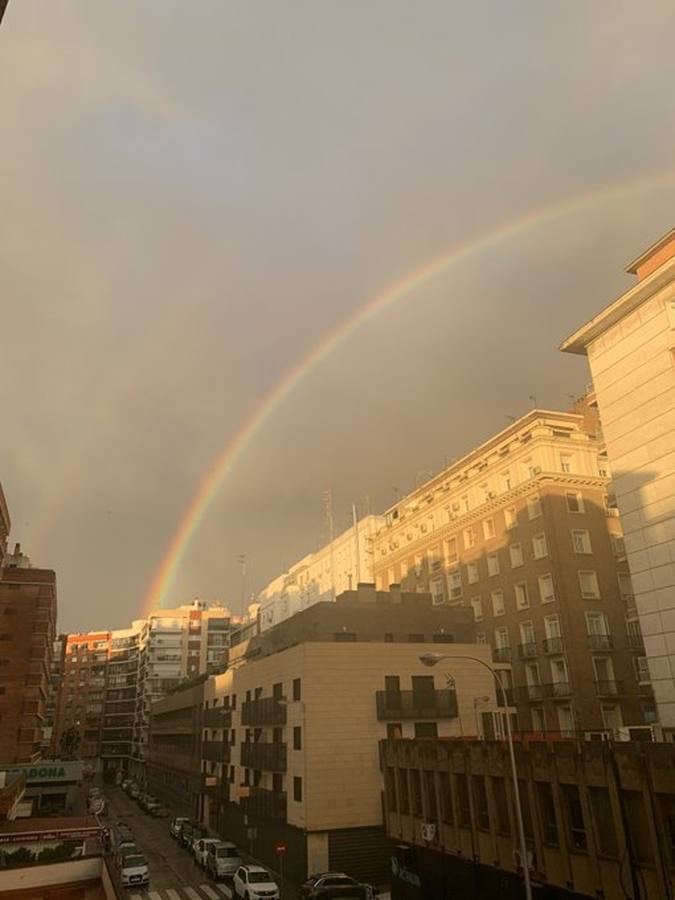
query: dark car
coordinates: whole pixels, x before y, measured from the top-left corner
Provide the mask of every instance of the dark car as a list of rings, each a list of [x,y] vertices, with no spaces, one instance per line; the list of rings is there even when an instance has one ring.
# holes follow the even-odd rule
[[[331,872],[312,875],[301,887],[301,897],[307,900],[334,900],[370,900],[373,895],[372,888],[368,885],[362,884],[344,873]]]
[[[207,836],[207,829],[201,823],[193,821],[183,822],[178,839],[179,843],[188,849],[192,848],[193,842],[196,839]]]

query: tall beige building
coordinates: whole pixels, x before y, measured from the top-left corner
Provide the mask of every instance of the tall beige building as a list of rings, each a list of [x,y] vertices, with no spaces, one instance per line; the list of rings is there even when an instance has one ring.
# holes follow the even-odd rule
[[[512,663],[512,684],[521,730],[532,731],[617,733],[620,727],[654,721],[653,703],[642,657],[644,652],[632,603],[632,593],[617,510],[608,505],[607,490],[610,480],[595,413],[581,402],[578,414],[533,410],[398,502],[387,513],[374,542],[374,571],[378,590],[400,584],[403,590],[429,591],[437,604],[463,605],[472,607],[480,641],[491,645],[494,660]]]
[[[675,729],[675,230],[669,232],[629,265],[627,271],[637,277],[637,283],[564,342],[561,350],[588,356],[614,481],[614,488],[624,527],[626,548],[653,687],[662,725]]]

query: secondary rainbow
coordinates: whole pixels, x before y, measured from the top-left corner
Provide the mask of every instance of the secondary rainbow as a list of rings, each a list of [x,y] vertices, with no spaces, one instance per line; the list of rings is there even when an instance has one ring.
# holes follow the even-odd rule
[[[612,184],[552,206],[538,209],[455,245],[446,253],[414,271],[362,306],[336,329],[322,338],[302,359],[293,366],[258,405],[213,464],[195,494],[170,542],[152,581],[144,603],[144,613],[159,607],[169,591],[192,538],[226,478],[246,449],[274,413],[301,382],[324,358],[338,348],[351,334],[378,314],[469,256],[486,250],[534,227],[618,198],[625,194],[663,186],[666,182],[675,180],[675,170],[668,169],[626,182]]]

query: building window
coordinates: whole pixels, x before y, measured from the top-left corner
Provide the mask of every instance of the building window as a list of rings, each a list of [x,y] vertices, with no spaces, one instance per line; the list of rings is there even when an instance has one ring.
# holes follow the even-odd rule
[[[560,454],[560,468],[563,473],[571,473],[573,470],[573,456],[570,454]]]
[[[293,749],[298,751],[302,749],[302,734],[300,726],[293,726]]]
[[[574,851],[586,852],[588,848],[586,830],[578,786],[571,784],[561,784],[560,788],[563,798],[570,849]]]
[[[638,861],[642,863],[653,863],[653,854],[649,829],[644,827],[647,817],[642,792],[630,790],[626,790],[622,792],[624,806],[627,813],[626,817],[631,843]]]
[[[413,816],[421,817],[423,813],[421,786],[421,777],[419,769],[410,769],[409,774],[411,801],[411,811]]]
[[[438,737],[438,728],[436,722],[414,722],[414,737],[423,739],[436,738]]]
[[[449,824],[454,824],[454,818],[450,777],[448,772],[442,771],[438,773],[438,783],[441,808],[441,814],[443,822]],[[675,815],[673,819],[674,825],[674,835],[675,833]]]
[[[476,643],[481,644],[486,644],[487,642],[487,637],[485,632],[483,631],[479,631],[481,632],[476,632]]]
[[[448,578],[450,597],[451,600],[456,600],[462,597],[462,587],[461,572],[458,568],[448,574]]]
[[[582,599],[599,599],[600,595],[596,571],[580,571],[578,573],[581,592]]]
[[[459,824],[463,827],[471,828],[471,814],[469,793],[467,781],[467,776],[463,774],[455,774],[456,791],[459,809]]]
[[[414,567],[415,574],[418,578],[422,575],[423,567],[423,558],[420,554],[416,554],[414,558]]]
[[[495,630],[495,647],[498,649],[505,649],[510,647],[510,642],[509,633],[507,627],[501,627]]]
[[[295,802],[302,802],[302,778],[294,775],[293,780],[293,798]]]
[[[543,532],[534,536],[532,540],[533,546],[533,551],[535,559],[540,559],[546,557],[548,553],[547,543],[545,534]]]
[[[597,847],[600,855],[614,858],[618,857],[618,843],[608,790],[602,787],[588,787],[590,804]]]
[[[509,552],[512,569],[523,565],[523,554],[522,545],[519,543],[509,545]]]
[[[442,579],[436,579],[431,582],[430,586],[433,605],[442,605],[445,601],[444,585]]]
[[[474,584],[478,582],[479,578],[479,569],[478,562],[472,562],[467,564],[466,568],[467,572],[467,579],[469,584]]]
[[[499,575],[500,569],[498,553],[494,553],[487,556],[487,560],[488,576],[493,577]]]
[[[505,782],[503,777],[492,776],[491,781],[492,791],[494,800],[497,822],[497,832],[501,835],[509,835],[511,831]]]
[[[478,622],[483,620],[483,614],[482,601],[479,596],[471,599],[471,606],[473,610],[474,616],[474,620]]]
[[[529,608],[529,601],[527,585],[524,581],[523,583],[519,583],[514,586],[516,605],[517,609],[521,610]]]
[[[402,723],[387,723],[387,740],[399,740],[403,739],[403,732]]]
[[[502,491],[506,492],[512,488],[512,479],[510,471],[506,471],[500,474],[501,479]]]
[[[541,600],[542,604],[554,602],[556,598],[555,593],[553,578],[551,574],[546,574],[539,576],[538,581]]]
[[[473,527],[465,528],[463,534],[464,541],[464,545],[465,549],[471,549],[475,544],[475,533]]]
[[[515,507],[511,507],[504,510],[505,524],[506,529],[511,529],[517,526],[517,513]]]
[[[474,800],[474,804],[477,816],[477,825],[480,831],[490,832],[490,820],[487,793],[485,783],[485,778],[482,776],[473,776],[472,780]]]
[[[574,550],[578,554],[590,554],[592,551],[589,533],[587,530],[580,530],[576,529],[571,531]]]
[[[408,643],[425,643],[425,638],[423,633],[409,633],[408,636]]]
[[[297,702],[301,700],[301,678],[293,679],[292,686],[292,700]]]
[[[557,847],[559,843],[558,828],[552,789],[550,782],[535,782],[536,793],[543,830],[544,843],[548,846],[553,846]]]
[[[494,617],[504,615],[505,612],[503,590],[498,590],[491,593],[491,598]]]
[[[482,524],[483,530],[484,539],[489,540],[495,536],[495,527],[493,518],[489,518],[484,520]]]
[[[541,500],[539,495],[533,495],[527,498],[528,519],[532,520],[541,516],[542,512]]]
[[[583,513],[585,510],[583,497],[581,493],[577,492],[566,492],[566,503],[568,512],[573,513]]]

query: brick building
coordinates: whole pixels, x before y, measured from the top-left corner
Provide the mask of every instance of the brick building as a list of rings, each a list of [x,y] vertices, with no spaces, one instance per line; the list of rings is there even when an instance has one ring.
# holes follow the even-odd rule
[[[533,410],[409,494],[388,511],[374,542],[374,571],[379,589],[399,584],[406,590],[430,591],[436,604],[469,606],[474,612],[478,640],[490,644],[495,660],[512,663],[514,693],[520,728],[527,731],[617,732],[622,726],[654,721],[654,706],[644,662],[644,651],[632,601],[632,591],[618,514],[608,497],[610,475],[596,413],[584,402],[573,413]]]
[[[0,730],[2,737],[0,744],[0,764],[29,763],[41,757],[42,728],[49,685],[50,667],[56,616],[56,580],[54,571],[32,567],[28,558],[22,554],[18,543],[13,554],[7,554],[6,549],[10,520],[4,496],[0,487],[0,552],[3,556],[0,568]]]
[[[77,734],[77,755],[83,759],[92,761],[101,755],[101,740],[110,632],[92,632],[81,634],[70,634],[61,638],[60,682],[56,707],[52,747],[55,754],[60,754],[62,736],[70,729],[74,729]]]

